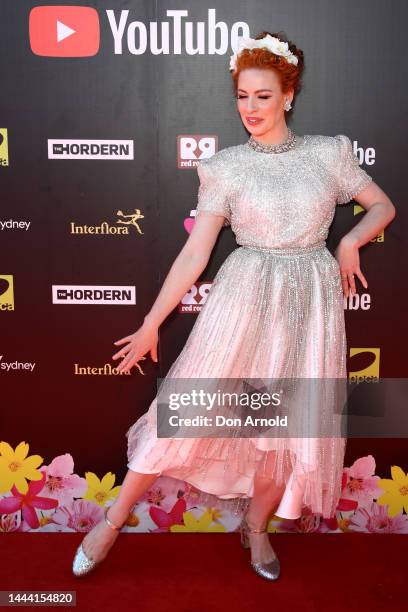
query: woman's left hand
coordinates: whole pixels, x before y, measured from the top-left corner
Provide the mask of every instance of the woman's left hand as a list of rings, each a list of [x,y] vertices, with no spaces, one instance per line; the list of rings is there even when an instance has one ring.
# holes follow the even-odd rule
[[[345,296],[349,298],[349,290],[351,290],[351,295],[356,295],[356,289],[354,277],[357,275],[365,289],[369,286],[360,268],[360,264],[359,249],[354,242],[345,236],[341,239],[337,248],[334,254],[336,259],[339,263],[343,290]]]

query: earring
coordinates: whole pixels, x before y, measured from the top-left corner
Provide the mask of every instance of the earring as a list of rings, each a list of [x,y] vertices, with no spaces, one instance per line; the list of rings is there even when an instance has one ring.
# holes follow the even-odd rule
[[[292,107],[289,101],[287,99],[284,106],[284,110],[289,111]]]

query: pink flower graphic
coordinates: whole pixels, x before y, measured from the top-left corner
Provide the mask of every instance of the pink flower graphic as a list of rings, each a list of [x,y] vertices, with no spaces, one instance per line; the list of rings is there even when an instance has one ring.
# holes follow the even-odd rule
[[[170,531],[170,527],[177,524],[184,525],[183,514],[186,510],[186,500],[182,497],[174,504],[169,513],[160,508],[152,506],[149,510],[150,517],[151,517],[158,527],[154,532]]]
[[[137,503],[140,503],[145,501],[161,508],[169,512],[177,499],[184,497],[187,503],[189,493],[188,488],[188,484],[183,481],[161,476],[155,482],[140,498]]]
[[[280,532],[281,531],[291,533],[311,533],[320,531],[320,521],[321,523],[320,515],[314,514],[308,506],[304,506],[302,509],[302,515],[297,519],[280,521],[280,522],[274,524]]]
[[[0,501],[0,514],[11,514],[21,509],[22,519],[33,529],[37,529],[40,525],[38,517],[34,508],[47,509],[58,507],[58,500],[43,497],[39,497],[38,494],[44,487],[46,477],[44,473],[41,480],[31,481],[28,485],[28,489],[27,493],[23,494],[14,485],[11,489],[12,496],[3,497]]]
[[[352,507],[340,507],[337,509],[345,511],[353,509],[358,506],[369,505],[375,499],[382,494],[382,490],[377,485],[380,478],[374,475],[376,466],[374,457],[371,455],[357,459],[350,468],[345,468],[343,473],[342,494],[342,501],[351,501],[358,502]]]
[[[46,474],[45,488],[50,498],[58,499],[60,507],[70,504],[74,498],[79,498],[83,496],[87,489],[88,485],[85,479],[73,474],[74,468],[74,462],[72,456],[68,453],[57,457],[47,466],[43,466],[39,469]]]
[[[349,531],[363,532],[368,533],[400,533],[398,534],[408,533],[408,516],[402,513],[394,517],[387,516],[388,509],[387,505],[381,506],[372,501],[370,506],[358,509],[350,519],[348,527]]]
[[[15,513],[11,513],[0,516],[0,531],[5,533],[10,532],[15,532],[20,531],[21,515],[20,511]]]
[[[103,519],[104,513],[104,508],[92,502],[85,500],[75,500],[67,506],[59,507],[52,517],[54,523],[64,526],[79,532],[88,532]]]

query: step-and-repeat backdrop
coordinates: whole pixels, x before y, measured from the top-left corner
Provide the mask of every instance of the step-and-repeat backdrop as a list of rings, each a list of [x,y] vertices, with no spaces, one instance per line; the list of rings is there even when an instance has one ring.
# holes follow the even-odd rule
[[[270,530],[370,531],[408,532],[406,425],[397,421],[403,410],[407,364],[406,303],[407,216],[404,196],[406,147],[406,82],[401,78],[405,55],[406,2],[394,1],[392,12],[382,0],[328,2],[321,0],[184,2],[139,0],[56,3],[5,0],[1,3],[0,194],[0,380],[1,386],[0,459],[0,531],[87,530],[101,519],[103,508],[114,501],[126,471],[126,431],[148,408],[157,391],[157,379],[164,376],[182,349],[218,269],[236,244],[231,228],[223,227],[207,268],[160,328],[158,364],[147,354],[128,375],[117,373],[114,341],[137,330],[152,305],[172,263],[192,230],[199,184],[196,167],[201,156],[248,140],[237,111],[228,65],[239,36],[256,36],[260,31],[283,32],[306,54],[303,86],[288,122],[297,134],[349,135],[360,163],[396,204],[398,218],[360,250],[361,268],[368,281],[367,290],[358,282],[358,295],[344,300],[348,340],[349,380],[374,383],[358,396],[357,410],[380,423],[372,436],[349,437],[342,492],[336,519],[327,522],[307,513],[297,521],[271,520]],[[132,531],[232,531],[238,519],[215,499],[210,507],[194,504],[196,493],[188,483],[160,477],[132,510],[125,529]],[[340,239],[366,212],[354,201],[337,209],[327,244],[332,253]],[[381,420],[385,408],[394,410],[397,420]]]

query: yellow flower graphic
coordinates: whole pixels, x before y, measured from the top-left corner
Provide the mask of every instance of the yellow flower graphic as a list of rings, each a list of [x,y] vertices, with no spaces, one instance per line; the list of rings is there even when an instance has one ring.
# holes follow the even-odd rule
[[[29,444],[21,441],[14,451],[8,442],[0,441],[0,493],[8,492],[14,484],[21,494],[27,493],[28,487],[27,479],[35,481],[42,479],[42,474],[37,468],[43,462],[43,458],[38,455],[32,455],[28,457]]]
[[[349,529],[349,527],[351,520],[350,518],[344,518],[342,517],[337,519],[338,527],[339,527],[341,531],[348,533],[352,533],[353,531]]]
[[[113,499],[119,494],[120,486],[113,487],[115,480],[115,475],[110,472],[106,473],[101,481],[94,472],[86,472],[85,477],[89,487],[83,497],[83,499],[92,501],[103,507],[107,501]]]
[[[136,527],[140,524],[140,520],[137,514],[133,512],[130,512],[126,521],[126,525],[130,527]]]
[[[399,466],[392,466],[391,471],[392,479],[379,479],[377,485],[386,492],[377,499],[377,504],[382,505],[388,504],[388,516],[393,517],[401,513],[404,508],[408,515],[408,476]]]
[[[205,511],[198,520],[191,512],[188,511],[183,513],[184,525],[170,525],[170,532],[225,532],[226,530],[222,524],[215,524],[211,526],[210,525],[213,521],[212,511]]]
[[[280,521],[279,517],[276,517],[276,515],[273,515],[269,521],[267,527],[267,532],[270,533],[279,533],[282,531],[274,525],[274,521]]]
[[[211,514],[213,522],[221,518],[221,514],[220,510],[216,507],[207,507],[207,512],[209,512]]]
[[[40,527],[42,527],[53,522],[52,519],[43,515],[40,518],[39,516],[39,521]]]

